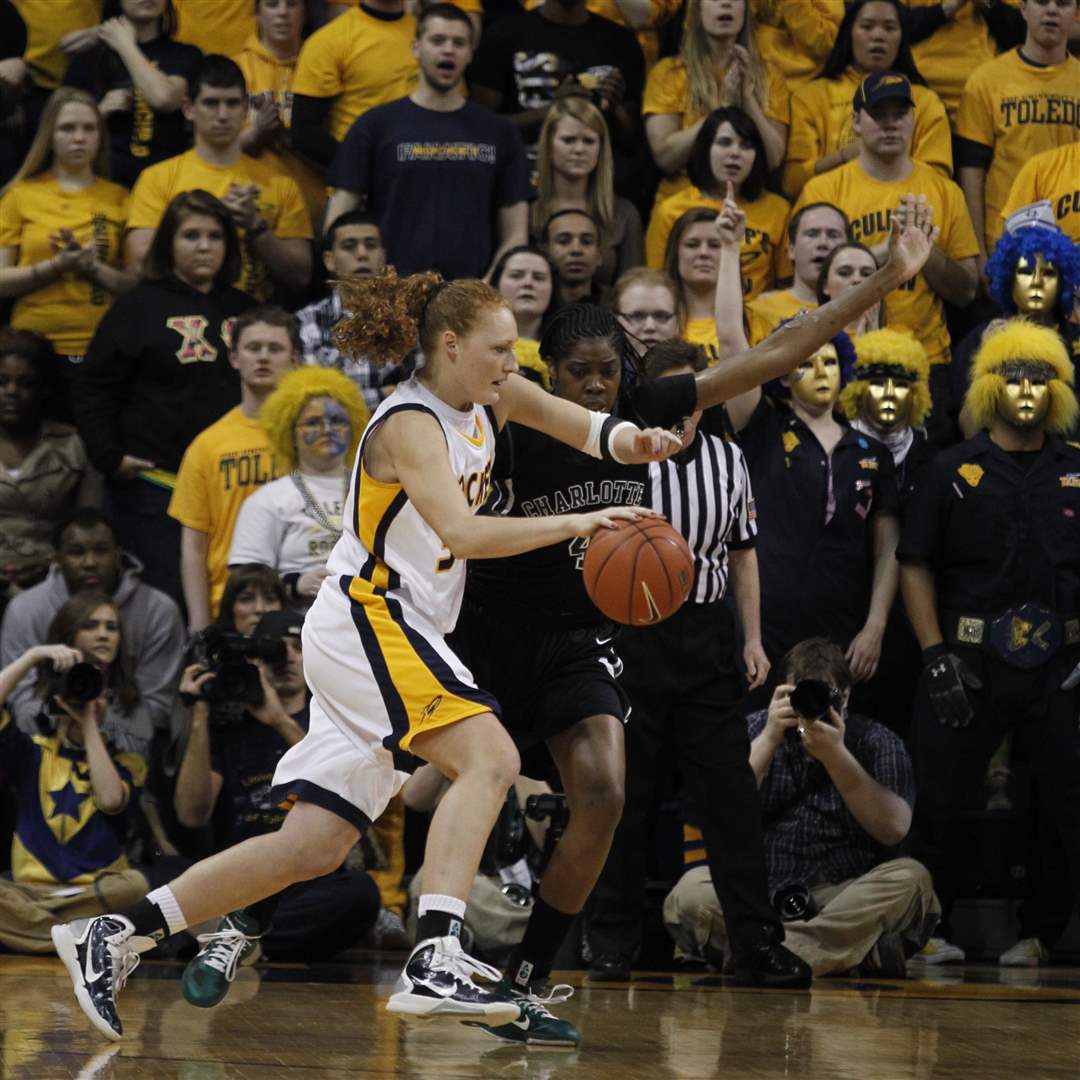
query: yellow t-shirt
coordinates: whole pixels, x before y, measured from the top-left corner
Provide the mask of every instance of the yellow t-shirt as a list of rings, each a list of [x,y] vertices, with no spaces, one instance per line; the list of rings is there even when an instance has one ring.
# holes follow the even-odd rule
[[[644,116],[672,114],[679,116],[682,130],[691,126],[703,117],[691,110],[686,66],[680,55],[660,59],[648,74],[643,99],[642,111]],[[770,69],[766,69],[767,85],[765,113],[772,119],[786,126],[790,121],[787,91],[780,77]],[[656,197],[657,203],[688,186],[689,182],[684,173],[676,177],[665,177],[660,183]],[[718,72],[717,79],[722,80],[724,72]]]
[[[292,88],[294,93],[309,97],[334,98],[330,116],[330,133],[336,141],[342,141],[355,120],[370,108],[408,95],[416,86],[419,71],[411,49],[417,21],[411,14],[392,20],[378,19],[357,7],[336,19],[311,35],[302,47]]]
[[[798,88],[792,95],[790,135],[783,170],[783,190],[792,198],[797,198],[806,183],[814,177],[814,165],[820,158],[853,142],[855,138],[852,128],[853,98],[860,81],[859,73],[850,68],[836,79],[815,79]],[[933,167],[946,177],[952,177],[953,165],[950,128],[944,105],[933,91],[919,85],[912,85],[915,104],[915,120],[911,148],[911,157]]]
[[[100,177],[81,191],[63,191],[51,170],[15,184],[0,200],[0,247],[17,248],[17,266],[34,265],[55,255],[49,237],[60,229],[70,229],[82,245],[93,243],[102,261],[115,267],[122,264],[120,245],[128,214],[129,193],[122,187]],[[83,355],[98,323],[114,299],[108,291],[76,274],[71,273],[16,298],[10,325],[19,329],[36,331],[48,337],[60,354]]]
[[[1064,232],[1076,243],[1080,243],[1080,143],[1074,143],[1036,155],[1019,171],[1000,214],[1003,220],[1019,209],[1041,199],[1048,199],[1052,202],[1055,219]]]
[[[715,322],[712,318],[688,319],[683,332],[682,339],[692,344],[703,346],[710,366],[717,364],[720,359],[718,339]]]
[[[228,575],[228,556],[235,523],[243,502],[260,487],[277,478],[276,464],[267,434],[257,419],[245,416],[238,405],[195,437],[183,456],[168,510],[169,515],[185,526],[208,535],[207,567],[211,614],[215,617]]]
[[[44,89],[53,90],[61,84],[69,63],[69,57],[59,49],[59,41],[70,32],[96,25],[100,22],[104,0],[13,0],[14,6],[25,23],[28,39],[24,58],[31,70],[31,78],[35,85]]]
[[[298,55],[285,60],[278,59],[266,49],[254,33],[239,53],[232,57],[243,72],[249,95],[271,93],[279,109],[284,128],[291,128],[292,86]],[[275,150],[265,149],[258,158],[276,170],[286,172],[297,184],[303,196],[312,222],[321,220],[327,197],[327,190],[323,178],[301,158],[287,150],[283,143]],[[248,121],[254,122],[254,108]]]
[[[172,0],[179,20],[175,40],[197,46],[206,54],[219,54],[231,56],[240,51],[249,37],[256,32],[255,3],[251,0]]]
[[[978,246],[964,198],[958,185],[923,163],[913,161],[913,171],[907,179],[887,183],[876,180],[867,175],[856,160],[815,178],[807,184],[794,208],[795,213],[804,203],[828,202],[842,209],[849,217],[852,238],[870,247],[886,239],[890,230],[891,212],[905,194],[924,195],[932,210],[934,225],[940,227],[938,246],[952,259],[959,260],[977,256]],[[949,363],[950,340],[945,321],[943,302],[921,274],[886,296],[889,325],[909,329],[925,348],[931,364]]]
[[[782,323],[803,311],[815,309],[818,305],[814,302],[800,300],[789,288],[763,293],[748,303],[744,309],[748,339],[751,346],[757,345],[775,331]]]
[[[514,349],[515,356],[520,367],[528,368],[539,376],[542,384],[546,389],[550,389],[551,384],[549,367],[541,358],[539,350],[539,342],[533,339],[520,337],[515,341]]]
[[[976,13],[976,4],[966,2],[954,16],[929,37],[911,47],[918,70],[943,103],[951,123],[955,124],[961,96],[967,76],[978,66],[995,57],[997,50],[985,19]],[[941,0],[905,0],[910,9],[937,5]]]
[[[791,91],[817,74],[832,48],[844,11],[844,0],[753,0],[751,5],[756,21],[756,42],[762,58],[769,68],[780,73]]]
[[[744,296],[752,298],[791,274],[790,261],[787,256],[787,228],[790,208],[785,199],[765,191],[754,201],[738,199],[736,204],[746,213],[746,237],[741,248],[740,257]],[[686,211],[698,206],[721,210],[723,203],[709,197],[691,185],[653,208],[646,236],[646,260],[649,267],[661,270],[668,238],[675,223]]]
[[[1038,153],[1080,140],[1080,60],[1068,56],[1063,64],[1039,68],[1023,61],[1015,48],[975,69],[966,83],[956,123],[956,136],[992,149],[993,157],[987,173],[984,196],[985,242],[989,254],[1003,229],[1001,213],[1013,182],[1023,165]]]
[[[232,166],[222,167],[209,164],[194,149],[144,169],[132,190],[128,229],[156,228],[169,202],[179,193],[199,188],[221,198],[233,184],[257,184],[260,189],[258,208],[273,233],[280,239],[302,238],[310,240],[313,236],[311,224],[300,190],[292,178],[277,171],[271,163],[244,155]],[[273,283],[268,269],[247,242],[245,233],[241,231],[243,266],[237,287],[261,301],[269,300],[273,292]]]

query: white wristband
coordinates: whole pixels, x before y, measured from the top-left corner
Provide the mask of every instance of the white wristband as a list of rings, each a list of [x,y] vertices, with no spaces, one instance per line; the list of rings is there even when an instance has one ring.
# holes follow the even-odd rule
[[[585,443],[581,448],[582,452],[598,459],[602,458],[601,439],[604,423],[610,418],[608,414],[600,412],[589,412],[590,427]]]

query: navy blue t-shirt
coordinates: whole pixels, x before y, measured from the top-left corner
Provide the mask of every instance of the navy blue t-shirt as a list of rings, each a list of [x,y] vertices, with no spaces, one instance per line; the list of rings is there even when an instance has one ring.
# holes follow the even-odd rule
[[[402,275],[434,269],[448,279],[483,276],[496,246],[495,224],[498,210],[529,198],[528,165],[519,134],[509,120],[471,102],[452,112],[429,111],[404,98],[369,110],[355,122],[339,149],[327,177],[330,184],[357,194],[368,194],[368,208],[379,224],[389,263]]]

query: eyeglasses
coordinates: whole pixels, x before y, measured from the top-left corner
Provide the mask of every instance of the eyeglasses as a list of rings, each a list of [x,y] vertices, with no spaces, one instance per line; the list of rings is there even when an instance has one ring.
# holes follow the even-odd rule
[[[664,325],[675,319],[675,312],[658,310],[651,311],[618,312],[619,316],[632,325],[641,325],[650,319],[658,324]]]

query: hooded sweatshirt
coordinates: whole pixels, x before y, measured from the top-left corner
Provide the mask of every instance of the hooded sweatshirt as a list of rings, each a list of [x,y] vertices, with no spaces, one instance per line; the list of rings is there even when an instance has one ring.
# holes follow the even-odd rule
[[[141,581],[142,564],[132,556],[122,553],[121,575],[113,596],[122,617],[125,647],[131,657],[136,685],[156,727],[167,727],[173,704],[178,672],[185,642],[184,629],[176,603],[163,593]],[[16,595],[7,606],[0,629],[0,666],[5,667],[32,647],[46,642],[50,623],[57,612],[71,596],[60,568],[54,564],[43,582]],[[31,670],[8,697],[5,706],[24,731],[36,733],[34,722],[41,705],[35,695],[36,672]]]
[[[232,287],[216,288],[206,295],[173,277],[144,282],[115,302],[100,323],[82,365],[77,368],[74,400],[77,425],[91,462],[105,475],[113,474],[126,453],[153,461],[156,467],[175,474],[185,449],[198,433],[240,402],[239,377],[228,361],[230,329],[236,317],[255,303],[249,296]]]

